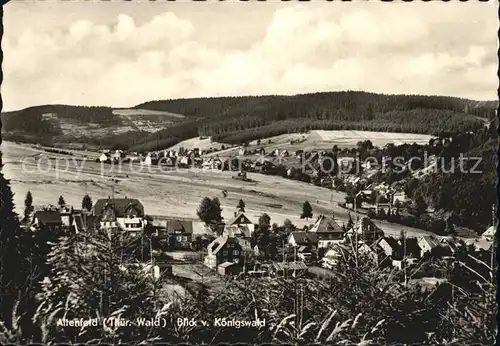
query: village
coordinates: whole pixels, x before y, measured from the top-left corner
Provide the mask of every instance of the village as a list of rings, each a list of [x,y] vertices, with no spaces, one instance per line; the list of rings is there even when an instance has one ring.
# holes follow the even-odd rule
[[[376,265],[396,267],[401,269],[414,266],[431,255],[443,257],[451,256],[461,247],[472,248],[477,251],[493,254],[494,224],[479,236],[473,232],[458,232],[451,222],[431,222],[432,235],[407,236],[402,229],[400,236],[388,235],[372,220],[381,219],[403,224],[405,209],[411,210],[415,202],[405,194],[405,181],[392,184],[374,179],[378,174],[391,170],[383,163],[391,159],[383,155],[379,160],[361,161],[360,154],[366,154],[373,147],[369,141],[359,142],[357,148],[338,149],[335,145],[332,151],[301,150],[291,153],[284,149],[276,149],[268,154],[258,140],[252,145],[246,143],[228,148],[221,147],[218,154],[213,148],[204,151],[197,148],[159,151],[142,154],[108,150],[102,150],[96,161],[102,164],[119,165],[129,163],[150,166],[236,171],[232,178],[252,183],[249,173],[275,175],[317,185],[323,188],[346,192],[345,202],[338,204],[350,214],[347,223],[336,220],[334,213],[314,217],[309,202],[305,203],[301,218],[309,220],[303,227],[296,227],[287,219],[283,225],[276,225],[265,212],[258,220],[252,220],[245,214],[244,201],[235,207],[233,218],[226,221],[219,220],[215,222],[147,215],[142,203],[137,198],[115,198],[114,193],[106,198],[97,200],[94,205],[81,210],[66,205],[42,207],[32,215],[27,227],[52,230],[59,229],[75,233],[90,232],[100,229],[119,232],[141,240],[140,247],[144,249],[144,238],[149,244],[149,254],[141,259],[148,258],[149,263],[156,263],[161,272],[186,274],[186,268],[195,265],[202,265],[220,276],[274,275],[297,271],[327,277],[345,248],[354,245],[355,251],[369,256]],[[438,164],[437,155],[432,155],[419,168],[411,172],[409,179],[419,179],[431,172]],[[428,208],[417,203],[420,214],[426,213]],[[333,160],[329,167],[324,166],[328,158]],[[395,146],[388,144],[382,150],[389,150]],[[441,139],[432,139],[430,147]],[[229,148],[233,155],[223,155]],[[422,148],[414,143],[411,147]],[[304,166],[304,159],[310,164]],[[225,197],[228,191],[221,191]]]
[[[354,250],[376,266],[394,267],[403,270],[409,270],[432,258],[448,258],[461,249],[475,252],[477,257],[493,259],[493,239],[495,230],[492,225],[480,237],[465,239],[452,236],[431,236],[409,237],[402,232],[400,237],[388,236],[366,215],[354,215],[347,224],[338,222],[333,215],[320,215],[311,221],[310,225],[300,229],[288,222],[280,226],[271,223],[270,217],[264,214],[257,222],[246,216],[243,205],[236,206],[233,219],[210,226],[206,222],[180,219],[156,219],[146,214],[142,203],[134,198],[113,198],[109,197],[97,200],[90,209],[77,209],[62,203],[58,206],[38,206],[24,223],[25,227],[38,232],[61,232],[65,234],[91,233],[100,230],[119,233],[129,239],[137,239],[137,247],[143,252],[138,260],[152,270],[152,275],[177,276],[190,280],[196,279],[196,274],[202,267],[214,278],[232,277],[238,279],[255,276],[272,277],[278,275],[312,275],[327,279],[344,251]]]

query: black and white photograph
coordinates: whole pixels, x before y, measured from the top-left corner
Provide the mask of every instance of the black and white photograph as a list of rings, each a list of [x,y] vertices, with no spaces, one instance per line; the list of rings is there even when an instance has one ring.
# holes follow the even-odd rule
[[[3,5],[0,170],[0,344],[170,344],[407,345],[494,344],[497,333],[497,295],[498,159],[498,1],[405,2],[361,1],[155,1],[13,0]]]

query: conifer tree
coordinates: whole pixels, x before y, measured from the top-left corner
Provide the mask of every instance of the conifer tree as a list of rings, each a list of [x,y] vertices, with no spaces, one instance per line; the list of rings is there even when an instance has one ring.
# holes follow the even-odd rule
[[[27,219],[32,211],[33,211],[33,199],[32,195],[30,191],[28,191],[24,202],[25,208],[24,215],[24,219]]]
[[[138,263],[130,253],[130,245],[135,243],[132,239],[128,239],[117,232],[98,231],[93,234],[82,233],[63,238],[54,246],[48,257],[48,262],[51,267],[50,273],[43,281],[41,291],[38,295],[39,309],[37,316],[38,324],[48,328],[50,335],[71,340],[78,336],[79,341],[106,337],[103,328],[88,328],[82,339],[79,329],[59,327],[54,323],[48,324],[49,317],[55,320],[64,316],[68,319],[79,318],[83,315],[92,318],[102,318],[119,317],[132,321],[138,318],[152,318],[155,314],[155,288],[158,283],[152,276],[152,269]],[[144,330],[137,326],[129,326],[106,332],[119,339],[131,340],[146,337]]]
[[[66,203],[62,195],[59,197],[58,204],[58,205],[62,207],[62,205],[63,207]]]
[[[241,198],[238,203],[237,210],[238,208],[241,212],[245,212],[245,203]]]
[[[313,217],[313,212],[311,204],[307,201],[306,200],[303,205],[301,217],[303,220],[304,218],[307,220]]]
[[[87,194],[83,197],[82,202],[82,209],[84,209],[88,211],[91,211],[93,205],[91,197]]]

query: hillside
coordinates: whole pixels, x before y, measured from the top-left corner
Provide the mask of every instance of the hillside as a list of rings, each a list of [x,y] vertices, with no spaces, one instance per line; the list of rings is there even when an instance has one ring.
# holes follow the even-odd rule
[[[52,143],[59,142],[66,143],[83,141],[92,143],[101,139],[112,139],[125,133],[139,133],[143,136],[183,121],[183,115],[168,112],[140,109],[115,109],[108,107],[94,107],[59,105],[46,105],[31,107],[17,111],[2,113],[2,132],[5,137],[21,141],[30,139],[44,143]]]
[[[2,114],[3,127],[2,131],[8,139],[17,141],[58,142],[78,142],[143,151],[163,149],[197,136],[209,136],[216,142],[233,144],[290,133],[302,133],[314,130],[332,130],[375,131],[434,135],[479,130],[494,116],[498,102],[480,101],[438,96],[390,95],[348,91],[307,94],[290,96],[258,96],[203,98],[149,101],[129,109],[114,109],[107,107],[85,107],[57,105],[32,107],[19,111]]]

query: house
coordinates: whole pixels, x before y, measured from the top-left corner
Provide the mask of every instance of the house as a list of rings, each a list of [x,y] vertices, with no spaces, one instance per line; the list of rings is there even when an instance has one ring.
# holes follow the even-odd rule
[[[382,237],[377,243],[378,246],[382,249],[386,256],[391,258],[392,259],[402,259],[403,257],[403,249],[397,239],[393,237]]]
[[[250,233],[250,236],[252,236],[255,226],[253,222],[246,216],[244,212],[240,211],[239,212],[235,212],[233,218],[226,223],[226,226],[245,226],[246,230],[247,228]]]
[[[62,206],[60,207],[61,221],[63,226],[67,227],[71,227],[73,220],[73,207],[69,206]]]
[[[217,271],[220,275],[225,276],[232,276],[237,275],[242,272],[242,268],[241,264],[232,262],[224,262],[217,267]]]
[[[111,160],[115,161],[113,162],[119,162],[123,157],[124,159],[125,155],[121,150],[116,150],[111,156]]]
[[[90,214],[86,213],[80,213],[78,214],[73,215],[72,226],[75,233],[86,232],[91,231],[95,229],[95,222],[96,220],[94,216]]]
[[[182,156],[179,162],[180,163],[180,167],[188,167],[191,163],[192,161],[190,157],[188,156]]]
[[[150,166],[151,164],[152,166],[152,158],[150,153],[148,153],[144,159],[141,163],[141,164]]]
[[[422,256],[422,252],[417,238],[415,237],[405,237],[401,239],[400,238],[399,242],[403,249],[403,251],[404,257],[412,259],[418,259]]]
[[[119,199],[112,199],[108,197],[108,199],[100,199],[95,202],[93,209],[93,214],[97,219],[101,227],[105,228],[119,229],[130,232],[129,234],[133,236],[143,231],[145,225],[144,218],[144,206],[136,199],[128,199],[127,197]]]
[[[250,225],[232,225],[228,226],[226,225],[224,229],[223,234],[236,238],[243,249],[247,249],[251,250],[251,238],[252,234],[248,226]]]
[[[383,195],[379,195],[376,199],[375,207],[376,209],[376,213],[379,213],[383,211],[386,215],[391,213],[392,206],[391,202],[389,198]]]
[[[358,253],[366,255],[373,263],[378,263],[379,261],[379,257],[380,252],[378,251],[377,250],[377,243],[373,243],[371,246],[365,243],[361,243],[363,244],[359,244],[358,251]],[[381,256],[380,256],[380,257],[385,258]]]
[[[385,236],[383,230],[376,226],[374,222],[367,216],[362,216],[359,220],[355,222],[352,228],[346,232],[346,236],[351,237],[357,237],[359,241],[364,241],[370,243],[372,243]]]
[[[490,226],[486,231],[482,233],[481,238],[489,241],[493,241],[496,233],[496,227],[492,226]]]
[[[215,268],[224,262],[241,263],[243,258],[242,253],[242,248],[239,244],[237,239],[229,237],[226,235],[222,235],[209,244],[207,248],[208,253],[204,260],[205,265],[210,268]]]
[[[424,255],[425,253],[429,253],[435,248],[442,246],[441,242],[435,237],[431,236],[423,236],[418,238],[418,244],[421,250],[421,254]]]
[[[168,156],[162,157],[160,161],[162,165],[169,166],[174,166],[175,164],[175,163],[174,159]]]
[[[110,158],[107,153],[102,153],[99,158],[99,161],[102,162],[107,162],[111,159]]]
[[[33,221],[31,227],[41,230],[54,231],[59,231],[62,226],[61,213],[57,210],[39,210],[34,213],[33,217]]]
[[[304,245],[297,248],[296,249],[296,257],[307,265],[311,265],[315,264],[317,258],[316,257],[316,252],[314,247],[312,246],[304,246]]]
[[[316,222],[309,230],[309,232],[317,234],[318,244],[318,248],[325,248],[332,244],[344,241],[344,235],[345,231],[331,216],[327,217],[323,215],[318,217]]]
[[[405,192],[401,191],[397,192],[395,192],[392,197],[392,203],[394,204],[397,202],[401,203],[401,204],[406,202],[407,200],[407,198]]]
[[[307,272],[308,268],[306,264],[302,261],[296,261],[292,262],[275,262],[270,265],[268,269],[270,274],[275,275],[288,275],[297,276]]]
[[[193,228],[191,221],[168,220],[166,224],[166,231],[168,236],[173,238],[171,244],[173,244],[174,248],[181,249],[190,249],[192,244]]]
[[[305,246],[309,246],[313,249],[315,250],[317,248],[318,244],[318,234],[314,232],[291,232],[288,238],[288,244],[294,247]]]

